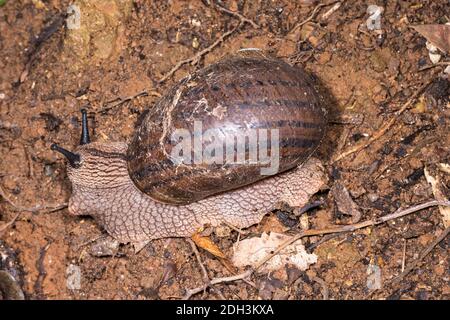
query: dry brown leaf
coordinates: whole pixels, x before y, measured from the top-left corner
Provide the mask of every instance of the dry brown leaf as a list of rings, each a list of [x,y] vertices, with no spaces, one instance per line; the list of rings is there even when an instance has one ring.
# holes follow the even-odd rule
[[[448,200],[445,196],[443,191],[441,189],[441,183],[438,176],[434,177],[430,174],[426,167],[424,170],[424,174],[427,181],[431,186],[432,187],[432,191],[436,200],[441,201],[448,201]],[[450,207],[439,206],[439,209],[443,219],[443,222],[446,229],[450,226]]]
[[[197,246],[209,252],[215,256],[223,259],[227,259],[225,255],[213,241],[208,237],[201,236],[201,235],[197,233],[191,236],[191,238]]]
[[[440,24],[431,24],[429,25],[420,25],[412,26],[413,28],[430,42],[442,51],[450,54],[450,25]]]
[[[352,216],[352,223],[356,223],[360,220],[362,215],[358,205],[354,202],[345,186],[339,183],[340,182],[336,182],[331,189],[330,192],[332,195],[339,211],[344,214]]]
[[[250,266],[257,268],[263,260],[279,247],[283,243],[291,237],[287,235],[271,232],[269,235],[264,233],[259,237],[254,237],[243,240],[235,244],[233,257],[232,260],[235,266],[240,267]],[[304,270],[308,269],[309,265],[317,262],[317,255],[307,253],[303,245],[299,241],[289,245],[259,268],[257,272],[265,273],[278,270],[288,264],[291,264],[295,266],[300,270]]]

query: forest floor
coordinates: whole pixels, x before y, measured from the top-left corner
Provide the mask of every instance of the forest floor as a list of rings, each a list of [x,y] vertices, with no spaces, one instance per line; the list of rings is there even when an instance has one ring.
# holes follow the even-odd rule
[[[30,1],[7,1],[0,9],[0,185],[3,193],[0,199],[0,268],[13,274],[28,299],[166,299],[184,296],[186,290],[203,285],[201,269],[189,243],[179,238],[154,240],[136,255],[130,244],[115,245],[105,240],[106,234],[91,217],[70,216],[67,210],[23,210],[35,206],[53,206],[66,203],[71,192],[64,159],[49,148],[53,141],[73,150],[79,141],[81,108],[88,108],[96,141],[125,141],[131,137],[137,116],[150,107],[178,80],[198,69],[242,48],[259,48],[292,64],[301,66],[318,77],[334,98],[339,117],[331,120],[327,140],[317,155],[323,156],[330,178],[327,188],[314,197],[323,204],[308,211],[306,217],[310,229],[353,223],[352,217],[339,210],[330,190],[338,184],[345,187],[364,221],[435,199],[430,177],[438,178],[445,197],[449,197],[450,177],[449,82],[444,70],[449,57],[442,54],[441,64],[432,65],[425,40],[411,25],[448,23],[450,16],[448,1],[371,1],[382,8],[380,30],[369,30],[366,24],[368,2],[352,0],[319,3],[313,0],[233,1],[154,1],[134,0],[95,1],[77,0],[82,16],[81,28],[67,28],[64,17],[70,2],[65,0]],[[321,299],[325,296],[332,299],[446,299],[450,297],[449,276],[448,237],[429,248],[445,229],[440,209],[434,206],[388,222],[329,237],[322,236],[306,237],[302,241],[319,259],[304,272],[290,266],[269,274],[254,273],[248,281],[221,283],[195,295],[191,299]],[[297,234],[305,225],[287,208],[268,213],[261,223],[248,229],[250,236],[272,231]],[[210,278],[231,275],[218,259],[201,249],[200,255]],[[239,234],[231,230],[225,234],[212,234],[213,241],[227,254],[231,254]],[[392,119],[396,121],[374,141],[355,152],[345,153],[371,138]],[[370,286],[370,270],[378,272],[380,282]],[[79,287],[68,286],[75,273],[81,277]],[[398,281],[392,281],[414,262],[416,266]],[[421,252],[428,248],[432,251],[422,258]],[[169,71],[183,61],[174,72]]]

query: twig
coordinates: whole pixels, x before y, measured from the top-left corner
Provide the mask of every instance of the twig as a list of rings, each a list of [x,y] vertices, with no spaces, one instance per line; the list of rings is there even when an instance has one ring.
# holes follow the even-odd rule
[[[186,238],[186,239],[190,245],[197,259],[197,261],[202,271],[203,276],[203,280],[207,283],[209,283],[210,279],[208,275],[207,271],[201,259],[200,254],[195,243],[189,238]]]
[[[44,260],[48,249],[53,241],[52,240],[48,240],[47,244],[43,247],[40,250],[39,258],[38,259],[36,263],[36,266],[38,270],[38,276],[34,285],[34,291],[37,299],[44,299],[45,297],[43,293],[42,286],[42,284],[44,280],[47,275],[47,273],[45,269]]]
[[[179,61],[176,65],[161,78],[158,82],[158,83],[162,83],[164,82],[174,74],[179,68],[188,63],[195,64],[206,54],[213,50],[213,49],[221,43],[229,36],[233,33],[240,27],[243,25],[243,21],[240,21],[239,24],[230,30],[221,35],[215,42],[206,48],[198,52],[198,53],[191,57],[187,59]]]
[[[60,210],[66,207],[67,207],[67,203],[65,203],[54,205],[39,205],[32,207],[25,207],[15,204],[6,194],[1,186],[0,187],[0,196],[10,205],[17,211],[35,212],[37,211],[48,210],[48,212],[52,212]]]
[[[253,27],[257,29],[260,28],[258,24],[257,24],[252,20],[248,18],[247,18],[238,12],[232,11],[226,8],[221,6],[218,4],[213,2],[213,6],[219,11],[226,13],[233,16],[237,18],[241,21],[247,23],[248,23]]]
[[[237,227],[236,227],[230,223],[226,222],[223,223],[226,225],[238,233],[238,234],[242,235],[246,235],[249,233],[245,231]]]
[[[23,147],[27,160],[28,164],[28,177],[30,178],[34,176],[34,173],[32,160],[31,155],[26,146]]]
[[[123,105],[123,104],[141,96],[146,96],[150,95],[159,97],[161,96],[158,92],[154,91],[146,91],[144,90],[134,95],[123,98],[117,98],[106,103],[104,107],[99,110],[95,111],[98,113],[102,113],[110,110],[116,107]],[[113,103],[110,105],[108,104]]]
[[[15,211],[19,211],[10,221],[0,227],[0,234],[3,232],[12,225],[13,225],[18,218],[22,212],[33,212],[45,210],[48,212],[54,212],[62,209],[67,207],[67,203],[60,204],[56,205],[39,205],[32,207],[25,207],[15,204],[6,194],[1,186],[0,187],[0,196],[11,206],[12,206]]]
[[[318,277],[314,276],[315,277],[311,277],[312,280],[320,284],[322,288],[323,301],[324,300],[328,300],[329,298],[329,290],[327,285],[325,281],[322,279]]]
[[[406,256],[406,252],[407,240],[405,239],[403,239],[404,241],[402,257],[401,271],[403,272],[405,270]]]
[[[312,252],[315,248],[319,246],[325,242],[326,242],[330,240],[340,236],[340,234],[328,234],[323,237],[318,241],[312,244],[306,248],[307,252]]]
[[[208,287],[210,283],[210,279],[207,272],[206,268],[203,263],[201,259],[201,257],[196,245],[191,239],[187,238],[186,240],[188,241],[196,257],[202,271],[204,284],[203,289],[204,292]],[[218,290],[215,290],[215,291],[221,299],[225,300],[225,298],[222,293]],[[189,300],[190,296],[188,291],[185,296],[181,299],[185,300]]]
[[[216,284],[228,282],[233,282],[238,280],[242,280],[249,277],[254,271],[253,270],[249,270],[245,272],[237,275],[226,277],[215,278],[211,280],[209,285],[211,286]],[[204,286],[188,290],[186,294],[183,298],[184,299],[188,299],[192,296],[204,290]]]
[[[20,215],[22,213],[20,212],[16,214],[11,220],[0,227],[0,234],[1,234],[12,225],[13,225]]]
[[[397,284],[408,274],[431,252],[436,245],[437,245],[447,237],[450,231],[450,227],[448,227],[434,240],[420,253],[419,257],[406,267],[404,271],[398,276],[391,281],[393,285]]]
[[[263,265],[285,248],[295,242],[304,237],[336,233],[352,232],[359,229],[369,226],[373,226],[381,224],[387,221],[402,217],[415,212],[434,206],[450,206],[450,201],[441,201],[433,200],[425,203],[413,206],[407,209],[397,211],[379,218],[371,219],[359,223],[338,227],[314,230],[306,230],[284,241],[278,248],[273,251],[262,260],[252,269],[246,271],[240,274],[229,277],[225,277],[215,278],[210,281],[210,286],[221,283],[231,282],[248,278]],[[189,298],[193,295],[198,293],[204,290],[204,286],[188,290],[185,296]]]
[[[294,32],[296,30],[300,27],[307,23],[313,19],[314,19],[319,10],[323,7],[335,4],[337,2],[334,2],[326,4],[324,3],[320,3],[316,6],[308,17],[304,20],[296,24],[289,32],[290,33]]]
[[[439,66],[443,66],[450,65],[450,62],[438,62],[438,63],[430,65],[423,66],[423,67],[418,70],[418,72],[420,72]]]
[[[430,80],[425,84],[420,87],[411,97],[408,101],[404,103],[402,107],[394,113],[394,116],[390,119],[367,140],[363,141],[340,154],[333,160],[334,163],[346,157],[367,147],[386,133],[392,126],[403,112],[409,108],[412,103],[416,100],[428,86],[432,80]]]
[[[213,5],[218,11],[226,13],[238,18],[239,22],[235,27],[228,31],[224,33],[212,44],[206,48],[200,51],[192,57],[177,62],[175,66],[166,73],[157,83],[163,83],[169,78],[179,69],[186,64],[190,64],[194,65],[205,55],[210,52],[243,25],[248,22],[253,28],[259,28],[259,25],[237,12],[232,11],[217,4],[212,2]]]
[[[325,13],[321,16],[321,19],[324,20],[328,19],[329,17],[330,16],[341,7],[342,3],[343,2],[336,2],[332,8],[331,8]]]

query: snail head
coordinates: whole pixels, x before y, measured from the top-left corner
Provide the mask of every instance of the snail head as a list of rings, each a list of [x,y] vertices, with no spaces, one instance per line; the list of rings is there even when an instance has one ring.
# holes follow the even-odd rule
[[[55,144],[51,144],[51,149],[60,153],[65,156],[69,164],[67,168],[68,177],[73,184],[93,188],[111,188],[122,184],[124,180],[124,176],[128,176],[126,158],[126,144],[115,142],[91,142],[89,136],[87,114],[86,110],[81,110],[82,116],[82,130],[80,144],[74,152],[70,151]]]
[[[91,199],[100,192],[113,192],[115,188],[121,188],[130,184],[126,159],[126,155],[127,145],[122,142],[91,142],[89,137],[87,113],[85,109],[81,110],[82,116],[82,130],[80,144],[73,152],[61,147],[56,144],[51,144],[51,149],[60,153],[67,159],[69,166],[67,166],[67,173],[72,185],[73,192],[69,204],[69,212],[76,214],[91,214],[95,206],[91,203]]]
[[[80,167],[81,159],[79,154],[70,151],[53,143],[51,146],[51,150],[57,151],[65,156],[69,163],[72,168],[78,168]],[[90,142],[89,132],[88,128],[87,111],[84,109],[81,110],[82,116],[82,132],[80,141],[80,145],[83,145],[91,143]]]

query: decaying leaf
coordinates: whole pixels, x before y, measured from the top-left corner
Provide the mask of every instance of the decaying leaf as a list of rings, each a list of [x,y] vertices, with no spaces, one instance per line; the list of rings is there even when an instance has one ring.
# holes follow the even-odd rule
[[[426,167],[424,170],[424,174],[427,181],[430,185],[431,185],[433,194],[436,200],[441,201],[448,201],[448,200],[445,196],[443,191],[441,190],[442,186],[438,176],[434,177],[430,174]],[[446,229],[450,226],[450,207],[439,206],[439,209],[443,219],[443,222]]]
[[[344,186],[337,181],[333,186],[330,191],[334,199],[338,209],[341,213],[352,216],[352,223],[358,223],[361,218],[361,213],[358,205],[354,202],[345,186]]]
[[[437,47],[443,52],[450,53],[450,25],[440,24],[431,24],[429,25],[420,25],[412,26],[415,30],[423,36],[430,42]]]
[[[285,241],[290,238],[289,236],[282,234],[271,232],[270,234],[264,233],[259,237],[255,237],[243,240],[237,243],[234,248],[234,254],[232,260],[235,266],[240,267],[250,266],[255,267],[277,248]],[[299,270],[304,270],[308,269],[309,265],[317,262],[317,255],[306,253],[304,246],[298,241],[283,249],[280,253],[273,257],[258,269],[259,272],[265,273],[277,270],[288,264],[295,265]]]
[[[209,252],[215,256],[219,258],[225,259],[226,257],[225,255],[215,243],[208,237],[201,236],[201,235],[197,233],[191,236],[191,238],[197,246]]]

